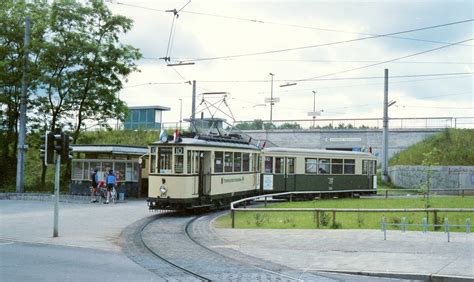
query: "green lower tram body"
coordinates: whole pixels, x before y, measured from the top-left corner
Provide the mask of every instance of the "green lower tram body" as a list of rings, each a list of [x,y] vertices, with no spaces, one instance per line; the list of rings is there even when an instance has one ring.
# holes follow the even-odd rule
[[[212,187],[208,194],[190,198],[183,199],[169,198],[148,198],[148,205],[151,210],[186,210],[227,208],[231,202],[247,197],[265,194],[271,194],[289,192],[309,192],[291,195],[291,199],[296,200],[310,200],[316,198],[349,197],[356,197],[362,195],[376,194],[376,180],[374,176],[364,175],[319,175],[297,174],[288,175],[272,174],[261,174],[259,189],[244,190],[238,192],[230,193],[212,194]],[[264,184],[264,178],[269,176],[272,178],[272,189],[265,189]],[[289,195],[274,197],[276,198],[290,198]],[[347,191],[347,193],[341,193],[341,191]]]

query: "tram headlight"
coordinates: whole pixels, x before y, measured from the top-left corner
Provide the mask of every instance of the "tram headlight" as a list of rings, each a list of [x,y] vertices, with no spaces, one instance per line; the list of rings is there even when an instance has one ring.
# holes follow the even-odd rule
[[[162,185],[161,186],[160,188],[161,196],[166,196],[167,192],[167,190],[166,186]]]

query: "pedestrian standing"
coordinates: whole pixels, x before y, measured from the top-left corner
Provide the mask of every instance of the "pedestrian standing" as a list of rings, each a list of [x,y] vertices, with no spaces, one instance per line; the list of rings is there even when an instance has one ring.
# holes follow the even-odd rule
[[[107,193],[106,202],[103,204],[109,204],[111,193],[112,190],[116,184],[116,177],[113,171],[114,170],[109,170],[109,172],[106,178]]]
[[[97,198],[98,186],[98,170],[96,167],[91,175],[91,184],[92,188],[91,195],[91,202],[94,203],[98,202]]]

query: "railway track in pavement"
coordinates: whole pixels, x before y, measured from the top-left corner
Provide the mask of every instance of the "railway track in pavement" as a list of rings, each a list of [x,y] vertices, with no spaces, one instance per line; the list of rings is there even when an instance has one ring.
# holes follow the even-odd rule
[[[338,274],[302,272],[288,267],[261,260],[244,254],[236,250],[215,234],[210,227],[211,221],[221,213],[215,213],[200,215],[181,215],[174,213],[161,213],[138,221],[125,229],[122,235],[126,255],[138,264],[157,275],[157,280],[178,281],[283,281],[344,281],[348,279],[352,280],[367,281],[368,277],[347,276]]]

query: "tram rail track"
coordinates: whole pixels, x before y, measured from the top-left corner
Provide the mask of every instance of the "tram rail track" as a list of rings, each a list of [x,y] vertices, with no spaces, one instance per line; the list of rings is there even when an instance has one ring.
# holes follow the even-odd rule
[[[212,214],[185,216],[170,212],[149,217],[139,221],[126,228],[122,235],[125,246],[124,250],[127,256],[141,266],[157,275],[157,280],[176,281],[276,281],[343,281],[347,279],[335,274],[303,271],[256,258],[242,253],[217,235],[210,227],[212,221],[218,214]]]

